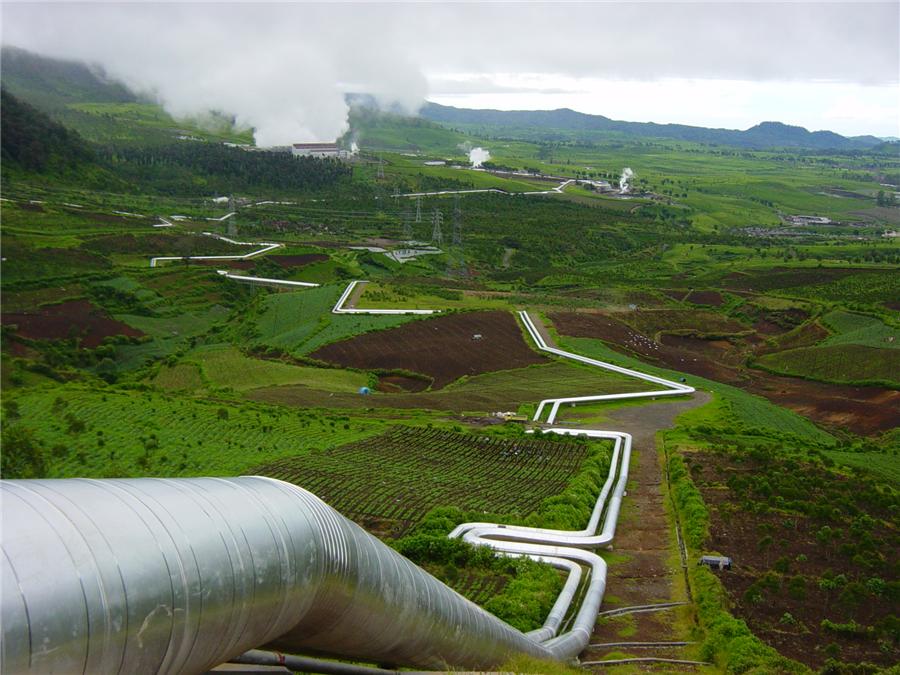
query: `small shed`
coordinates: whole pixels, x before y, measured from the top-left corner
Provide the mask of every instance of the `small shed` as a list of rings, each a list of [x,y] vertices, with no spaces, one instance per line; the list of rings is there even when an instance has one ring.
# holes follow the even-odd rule
[[[705,565],[711,569],[726,570],[731,570],[732,566],[732,560],[730,557],[722,556],[703,555],[700,559],[698,564]]]

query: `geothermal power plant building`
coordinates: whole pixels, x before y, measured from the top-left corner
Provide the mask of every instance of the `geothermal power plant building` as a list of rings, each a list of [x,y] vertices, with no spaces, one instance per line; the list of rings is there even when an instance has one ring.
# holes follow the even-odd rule
[[[336,143],[296,143],[291,146],[291,152],[294,157],[338,158],[345,158],[348,154],[346,150],[341,149]]]

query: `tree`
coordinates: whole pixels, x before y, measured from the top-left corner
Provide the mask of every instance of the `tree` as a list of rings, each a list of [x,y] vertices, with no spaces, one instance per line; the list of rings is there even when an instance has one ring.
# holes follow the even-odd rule
[[[39,442],[35,439],[32,431],[19,425],[5,428],[2,435],[2,453],[0,453],[0,477],[11,479],[16,478],[23,479],[44,477],[47,469],[45,451]]]

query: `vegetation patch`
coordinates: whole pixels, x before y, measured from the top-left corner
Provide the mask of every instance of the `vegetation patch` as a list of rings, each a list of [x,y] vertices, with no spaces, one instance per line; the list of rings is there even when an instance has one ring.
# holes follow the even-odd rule
[[[336,393],[328,397],[327,406],[337,408],[418,408],[459,412],[477,412],[486,413],[523,410],[531,413],[540,398],[627,392],[643,390],[644,385],[635,379],[590,367],[563,362],[553,362],[538,365],[465,377],[437,391],[423,391],[419,393],[375,393],[366,396]],[[323,396],[319,390],[303,386],[282,386],[259,389],[247,394],[254,400],[299,407],[312,407],[323,405]]]

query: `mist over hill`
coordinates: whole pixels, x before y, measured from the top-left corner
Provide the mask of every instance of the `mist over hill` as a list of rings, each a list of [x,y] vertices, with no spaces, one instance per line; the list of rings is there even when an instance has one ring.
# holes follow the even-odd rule
[[[894,149],[875,136],[845,137],[830,131],[813,131],[775,121],[765,121],[746,130],[717,129],[679,124],[644,123],[614,120],[602,115],[588,114],[565,108],[554,110],[510,111],[457,108],[427,101],[418,112],[420,118],[443,125],[473,128],[489,132],[530,131],[531,135],[554,131],[599,133],[624,138],[661,138],[753,149],[786,148],[821,150],[841,150]],[[102,69],[85,63],[50,58],[13,47],[3,47],[2,84],[10,93],[50,114],[64,124],[87,134],[98,122],[98,115],[88,115],[82,104],[124,104],[147,101],[121,83],[109,78]],[[364,94],[348,94],[348,103],[358,108],[379,109],[375,97]],[[392,114],[407,115],[398,106],[389,110]]]

